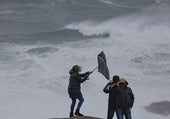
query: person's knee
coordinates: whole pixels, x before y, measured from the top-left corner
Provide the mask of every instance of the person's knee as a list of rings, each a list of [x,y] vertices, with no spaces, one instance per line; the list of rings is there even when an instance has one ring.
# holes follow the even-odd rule
[[[82,98],[81,101],[84,102],[84,98]]]
[[[79,101],[83,103],[84,102],[84,98],[82,97],[78,99],[80,100]]]
[[[72,99],[72,103],[75,104],[76,103],[76,99]]]

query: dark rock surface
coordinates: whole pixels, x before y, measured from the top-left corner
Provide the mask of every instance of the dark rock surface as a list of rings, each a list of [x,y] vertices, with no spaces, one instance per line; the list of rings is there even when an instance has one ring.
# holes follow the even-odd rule
[[[145,109],[149,112],[150,112],[162,115],[166,116],[170,115],[170,101],[162,101],[158,102],[154,102],[150,104],[150,105],[145,107]]]
[[[103,118],[89,116],[84,116],[82,117],[78,116],[74,116],[76,117],[66,118],[48,118],[51,119],[101,119]]]

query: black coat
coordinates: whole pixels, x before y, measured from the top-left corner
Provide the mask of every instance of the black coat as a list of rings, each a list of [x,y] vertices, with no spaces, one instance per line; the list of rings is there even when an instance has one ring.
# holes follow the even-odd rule
[[[69,83],[68,87],[68,91],[70,98],[81,98],[82,97],[81,88],[81,83],[82,83],[88,78],[89,74],[88,72],[81,74],[77,73],[79,72],[75,72],[72,70],[71,69],[69,73],[70,73]]]
[[[122,109],[129,108],[133,107],[134,101],[134,95],[130,87],[126,87],[128,86],[125,84],[120,84],[116,89],[117,94],[116,99],[116,107]]]
[[[116,109],[116,100],[117,90],[116,92],[117,85],[112,83],[108,83],[104,88],[103,91],[108,94],[109,94],[108,104],[108,108],[115,109]]]

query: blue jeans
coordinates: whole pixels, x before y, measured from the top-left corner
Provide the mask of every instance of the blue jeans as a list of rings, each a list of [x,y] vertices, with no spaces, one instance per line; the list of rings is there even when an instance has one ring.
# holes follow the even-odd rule
[[[117,110],[110,108],[108,108],[107,117],[107,119],[112,119],[114,115],[114,112]]]
[[[116,109],[116,111],[117,119],[123,119],[123,116],[125,116],[125,119],[132,119],[131,114],[131,108],[127,108],[125,109]]]
[[[74,112],[74,108],[76,103],[76,98],[71,98],[72,100],[70,111],[70,112]],[[84,98],[82,97],[77,99],[79,100],[79,102],[77,106],[77,108],[79,111],[84,101]]]

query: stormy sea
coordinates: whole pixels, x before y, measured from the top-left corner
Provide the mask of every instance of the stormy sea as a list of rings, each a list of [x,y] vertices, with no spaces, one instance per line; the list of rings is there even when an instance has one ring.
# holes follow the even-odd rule
[[[105,53],[111,77],[114,75],[119,75],[127,80],[135,95],[135,102],[131,111],[133,119],[169,119],[170,117],[170,36],[170,0],[0,0],[0,119],[42,119],[68,117],[69,115],[71,101],[67,92],[69,77],[69,70],[76,64],[82,66],[82,72],[91,71],[97,66],[97,56],[102,50]],[[85,100],[81,110],[82,114],[103,118],[107,118],[108,95],[103,93],[103,88],[109,82],[103,75],[96,70],[90,75],[90,79],[81,85],[82,94]],[[117,119],[115,114],[114,119]]]

